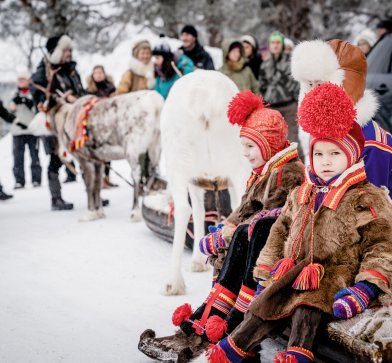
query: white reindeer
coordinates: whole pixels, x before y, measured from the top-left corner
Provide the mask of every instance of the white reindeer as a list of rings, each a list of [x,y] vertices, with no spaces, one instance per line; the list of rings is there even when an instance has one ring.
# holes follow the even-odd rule
[[[203,271],[207,269],[205,256],[199,251],[198,242],[204,234],[204,190],[195,185],[199,179],[228,179],[230,183],[230,195],[232,208],[238,206],[245,188],[246,180],[250,172],[249,166],[242,154],[238,128],[229,124],[226,114],[228,103],[239,90],[229,78],[218,72],[199,70],[180,78],[172,88],[162,110],[161,121],[162,150],[166,166],[168,186],[174,200],[174,208],[175,228],[169,280],[164,288],[164,295],[180,295],[185,293],[185,286],[181,271],[181,258],[184,246],[187,225],[192,212],[194,223],[194,245],[192,257],[192,271]],[[192,208],[188,202],[188,192],[191,200]]]

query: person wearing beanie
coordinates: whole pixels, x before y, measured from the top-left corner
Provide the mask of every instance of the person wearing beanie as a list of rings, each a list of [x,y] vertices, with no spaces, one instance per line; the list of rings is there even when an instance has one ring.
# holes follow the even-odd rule
[[[376,26],[376,33],[379,41],[385,34],[392,32],[392,19],[383,19],[385,20],[381,20]]]
[[[297,101],[299,87],[297,82],[293,80],[290,74],[290,55],[284,52],[284,47],[285,37],[279,32],[273,32],[269,38],[269,46],[270,58],[261,64],[259,80],[260,90],[266,101],[272,106],[270,107],[277,110],[282,114],[286,121],[289,129],[288,134],[288,138],[294,142],[298,142],[298,126],[296,121]],[[302,150],[299,149],[300,154],[302,157]]]
[[[213,228],[200,242],[200,249],[209,259],[215,270],[213,287],[204,301],[194,312],[188,303],[177,308],[172,317],[173,324],[180,327],[179,331],[162,342],[162,338],[141,340],[143,346],[152,346],[159,351],[175,344],[177,351],[188,348],[194,351],[197,344],[199,348],[211,342],[215,342],[232,330],[242,321],[250,301],[256,292],[257,284],[253,279],[253,267],[261,249],[263,248],[271,227],[276,220],[290,190],[300,185],[304,177],[302,164],[299,160],[296,145],[289,142],[287,138],[287,124],[280,113],[265,106],[262,97],[253,94],[249,89],[238,93],[232,100],[228,108],[228,117],[230,122],[240,126],[240,136],[244,154],[253,168],[241,205],[225,220],[224,224]]]
[[[139,40],[134,45],[132,49],[131,59],[129,64],[129,68],[123,75],[117,88],[116,95],[142,90],[150,89],[154,89],[155,82],[154,71],[154,65],[152,59],[152,48],[150,42],[146,40]]]
[[[372,47],[373,47],[377,40],[376,34],[370,29],[364,29],[355,39],[354,44],[358,46],[358,48],[362,50],[362,51],[366,56],[370,51]]]
[[[360,126],[356,122],[356,113],[352,101],[341,87],[328,83],[322,85],[306,94],[298,112],[298,122],[311,136],[310,150],[311,164],[306,173],[304,182],[290,193],[279,217],[272,227],[267,241],[256,262],[254,277],[262,283],[262,288],[250,305],[244,320],[234,331],[215,345],[209,347],[202,361],[217,362],[239,362],[255,354],[254,349],[272,332],[281,332],[292,323],[287,350],[276,355],[274,362],[310,363],[314,361],[313,351],[317,343],[317,333],[326,321],[333,318],[348,319],[363,312],[381,294],[390,294],[392,251],[392,205],[383,191],[368,182],[361,155],[365,142]]]
[[[180,33],[180,38],[183,44],[179,49],[184,54],[191,59],[194,64],[196,68],[210,70],[214,70],[215,68],[211,57],[209,54],[200,43],[198,39],[198,34],[196,28],[192,25],[185,25],[182,29]]]
[[[174,54],[171,50],[170,46],[166,40],[165,40],[163,35],[160,36],[161,41],[154,48],[152,53],[154,57],[155,67],[155,74],[156,76],[154,89],[166,99],[173,84],[182,76],[194,71],[194,65],[191,59],[184,54]]]
[[[57,71],[52,81],[50,92],[54,94],[58,91],[65,93],[68,92],[65,101],[71,103],[75,102],[80,97],[86,94],[82,84],[80,76],[76,69],[76,63],[72,58],[73,40],[67,35],[63,34],[49,38],[46,44],[48,56],[41,61],[32,77],[32,84],[31,91],[36,108],[41,112],[46,112],[51,108],[55,106],[55,102],[51,99],[47,101],[45,93],[33,86],[36,84],[45,88],[48,84],[47,73],[47,67]],[[50,157],[50,162],[48,168],[48,182],[52,200],[51,208],[55,211],[62,210],[69,210],[73,209],[73,204],[65,202],[62,198],[61,193],[61,185],[59,179],[59,170],[62,165],[61,161],[57,154],[58,146],[58,142],[56,136],[46,136],[42,138],[45,151]],[[76,176],[66,167],[67,175],[66,182],[76,181]]]
[[[262,61],[262,59],[258,49],[259,47],[256,39],[251,35],[243,35],[240,39],[242,43],[244,50],[245,57],[247,58],[247,64],[251,69],[254,75],[256,80],[257,80],[259,76],[260,68]]]
[[[377,98],[371,90],[366,90],[367,61],[365,56],[359,48],[344,40],[334,39],[327,42],[319,40],[301,42],[294,50],[291,63],[291,72],[294,79],[300,83],[299,105],[306,93],[322,83],[327,82],[342,86],[353,102],[357,113],[357,121],[362,128],[365,139],[365,147],[362,154],[364,161],[368,180],[375,185],[387,187],[392,198],[392,136],[382,128],[379,124],[372,120],[376,113],[378,106]],[[305,152],[309,150],[309,135],[301,131],[301,143]],[[308,155],[305,154],[306,164],[308,163]]]
[[[11,127],[11,133],[13,136],[13,150],[14,164],[13,171],[15,179],[15,185],[14,189],[22,189],[25,185],[24,161],[25,147],[27,146],[29,150],[31,162],[31,178],[33,186],[37,187],[41,185],[41,167],[39,157],[39,138],[33,135],[29,129],[29,125],[35,115],[35,111],[33,99],[29,88],[31,75],[27,70],[21,70],[17,76],[17,91],[9,105],[9,109],[16,117]]]
[[[248,89],[256,94],[260,94],[260,92],[257,81],[255,78],[251,69],[247,63],[247,58],[245,57],[244,48],[241,41],[231,39],[227,39],[223,41],[222,45],[223,65],[220,71],[231,79],[237,86],[240,90],[244,90]]]

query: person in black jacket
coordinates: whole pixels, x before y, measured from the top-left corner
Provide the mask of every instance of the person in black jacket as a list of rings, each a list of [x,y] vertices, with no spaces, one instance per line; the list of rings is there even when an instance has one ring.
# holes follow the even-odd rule
[[[194,26],[190,25],[185,25],[181,31],[180,38],[184,45],[179,49],[192,60],[196,68],[211,70],[215,70],[214,64],[210,55],[209,54],[198,41],[198,35],[197,31]]]
[[[62,92],[72,91],[66,98],[67,102],[72,103],[85,94],[80,77],[76,69],[76,63],[72,59],[72,41],[70,37],[66,35],[62,35],[49,38],[46,45],[49,56],[47,60],[42,60],[32,78],[33,84],[37,84],[45,87],[48,85],[46,66],[50,67],[54,70],[58,70],[53,78],[50,91],[54,93],[58,90]],[[58,142],[56,136],[48,136],[43,138],[43,141],[46,153],[50,155],[50,161],[48,169],[48,177],[49,187],[52,198],[52,210],[68,210],[73,209],[73,204],[65,202],[62,198],[61,193],[61,185],[58,177],[60,168],[63,164],[57,154]],[[39,111],[45,111],[44,106],[46,99],[45,94],[37,88],[32,87],[33,98],[36,106]],[[72,181],[75,176],[70,174],[66,180]],[[54,104],[50,101],[47,107],[50,109]]]
[[[104,67],[101,65],[96,65],[93,69],[92,73],[87,79],[87,86],[86,91],[90,94],[94,95],[100,98],[104,98],[114,96],[116,89],[114,85],[112,77],[106,74]],[[109,175],[110,171],[110,162],[105,163],[104,176],[102,183],[102,188],[106,189],[112,187],[117,187],[118,185],[111,182]]]
[[[251,35],[245,35],[240,38],[242,43],[244,50],[245,55],[247,59],[247,65],[249,66],[253,73],[256,79],[260,78],[259,77],[260,69],[262,61],[261,55],[260,55],[258,47],[258,43],[256,39]]]
[[[4,120],[4,121],[8,123],[12,123],[15,119],[15,115],[11,114],[3,105],[2,101],[0,99],[0,118]],[[0,182],[0,200],[5,200],[9,199],[13,197],[13,195],[7,194],[3,191],[3,188]]]

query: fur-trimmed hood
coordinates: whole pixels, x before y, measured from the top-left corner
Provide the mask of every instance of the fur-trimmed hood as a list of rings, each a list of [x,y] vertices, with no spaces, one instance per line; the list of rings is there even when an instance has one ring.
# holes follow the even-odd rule
[[[346,70],[341,66],[342,58],[342,47],[336,47],[336,40],[332,43],[328,43],[321,40],[314,40],[300,43],[293,51],[291,62],[291,72],[294,79],[300,83],[299,104],[301,102],[305,94],[311,90],[310,81],[317,82],[330,82],[344,87],[348,93],[353,98],[357,112],[357,122],[363,127],[376,114],[378,107],[378,102],[374,93],[370,90],[364,90],[363,94],[359,97],[357,93],[355,97],[348,88],[350,86],[352,90],[354,81],[358,82],[358,88],[364,87],[363,80],[366,75],[366,64],[352,69],[346,66]],[[364,59],[358,57],[358,62],[363,63]],[[355,54],[354,59],[350,59],[351,63],[355,64]],[[348,43],[347,43],[348,47],[355,47]],[[347,44],[343,43],[344,47]],[[336,49],[334,51],[333,45]]]
[[[148,64],[145,64],[140,61],[134,57],[132,56],[130,61],[129,68],[131,72],[143,77],[147,78],[147,85],[149,89],[153,89],[155,80],[154,75],[154,65],[151,59]]]
[[[49,56],[49,62],[52,64],[59,64],[61,60],[63,52],[66,49],[73,48],[74,45],[72,39],[67,35],[62,35],[53,51]]]

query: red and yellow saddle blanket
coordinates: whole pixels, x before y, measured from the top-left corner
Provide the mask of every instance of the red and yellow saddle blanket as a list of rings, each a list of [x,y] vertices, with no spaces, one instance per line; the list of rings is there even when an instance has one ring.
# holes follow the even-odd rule
[[[95,97],[91,97],[84,103],[82,108],[77,117],[74,130],[73,137],[70,143],[69,148],[70,152],[76,151],[84,147],[89,139],[88,120],[90,116],[92,110],[99,100],[99,98]]]

